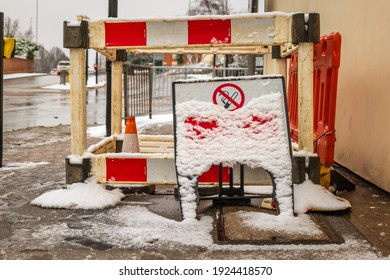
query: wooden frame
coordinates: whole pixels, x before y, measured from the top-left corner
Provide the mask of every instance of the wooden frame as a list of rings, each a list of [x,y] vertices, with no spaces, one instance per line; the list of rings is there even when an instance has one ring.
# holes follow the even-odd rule
[[[128,20],[124,19],[83,20],[78,23],[64,22],[64,47],[71,48],[71,88],[72,134],[71,149],[72,155],[81,156],[86,150],[86,115],[85,88],[85,48],[95,49],[113,61],[117,61],[114,65],[112,89],[113,94],[112,115],[112,134],[121,134],[122,111],[121,96],[122,89],[121,56],[118,51],[122,51],[138,53],[230,53],[263,54],[269,51],[269,46],[283,45],[292,43],[299,45],[300,57],[310,56],[310,50],[315,42],[319,41],[319,14],[297,14],[273,12],[270,13],[248,14],[221,16],[204,16],[169,18]],[[300,149],[313,151],[313,136],[312,131],[313,119],[312,115],[313,101],[313,83],[312,60],[303,58],[299,65],[302,76],[299,80],[300,112],[302,118],[300,122]],[[145,37],[141,44],[134,43],[133,40],[119,40],[125,43],[115,42],[115,38],[134,36],[130,32],[132,26],[141,26],[146,31],[138,30],[139,38]],[[115,29],[106,27],[117,23],[119,27],[124,28],[124,32],[115,33]],[[205,22],[212,27],[205,30],[198,30],[196,25],[205,26]],[[187,27],[195,23],[194,34],[190,33]],[[114,40],[107,42],[108,30],[114,30],[110,37]],[[203,36],[199,39],[189,40],[195,36]],[[204,37],[202,33],[206,33],[213,38]],[[216,38],[213,37],[214,28],[216,33]]]

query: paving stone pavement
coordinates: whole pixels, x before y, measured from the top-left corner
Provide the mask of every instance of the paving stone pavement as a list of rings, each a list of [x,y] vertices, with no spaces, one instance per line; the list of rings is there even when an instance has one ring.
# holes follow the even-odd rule
[[[110,228],[120,229],[121,223],[109,216],[115,209],[92,210],[58,209],[45,209],[30,205],[31,200],[47,191],[65,187],[65,158],[70,152],[70,126],[62,125],[54,127],[37,127],[5,132],[4,139],[4,153],[3,166],[0,171],[0,259],[169,259],[389,259],[390,252],[390,195],[373,186],[342,168],[341,172],[356,184],[356,190],[341,195],[352,203],[352,211],[341,213],[316,213],[317,217],[323,220],[342,241],[337,243],[323,244],[283,244],[279,242],[263,244],[241,244],[217,241],[215,229],[211,233],[215,239],[215,246],[189,245],[178,243],[168,244],[155,236],[146,242],[146,246],[135,246],[124,238],[120,239],[116,232],[110,232]],[[179,208],[172,190],[163,190],[161,195],[129,195],[116,207],[124,209],[131,203],[144,203],[150,211],[170,219],[177,220]],[[199,207],[202,214],[214,217],[216,209],[206,201]],[[89,144],[94,144],[100,139],[88,138]]]

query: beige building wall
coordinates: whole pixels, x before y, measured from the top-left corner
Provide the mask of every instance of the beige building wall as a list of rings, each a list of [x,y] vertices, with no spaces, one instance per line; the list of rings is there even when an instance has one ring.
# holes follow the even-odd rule
[[[377,0],[373,1],[365,0],[267,0],[265,11],[302,12],[318,12],[320,16],[321,34],[324,35],[334,31],[340,32],[342,37],[341,65],[339,71],[336,119],[336,143],[335,160],[364,178],[390,192],[390,50],[390,0]]]

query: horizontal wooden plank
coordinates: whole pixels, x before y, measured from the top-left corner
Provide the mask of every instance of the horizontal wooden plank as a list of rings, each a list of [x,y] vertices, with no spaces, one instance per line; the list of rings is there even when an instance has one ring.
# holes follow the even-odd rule
[[[171,135],[138,135],[138,138],[140,142],[146,141],[153,142],[151,141],[160,142],[172,142],[174,141],[174,137]]]
[[[169,135],[140,135],[139,137],[140,151],[142,153],[174,153],[174,142],[173,136]]]
[[[272,13],[262,13],[216,16],[205,16],[145,19],[112,19],[92,20],[88,21],[89,37],[89,48],[98,49],[115,49],[143,53],[151,50],[155,53],[165,53],[170,51],[177,53],[193,53],[198,49],[209,50],[213,47],[212,52],[219,53],[226,48],[244,53],[264,53],[264,49],[254,47],[276,45],[291,42],[292,13],[270,12]]]

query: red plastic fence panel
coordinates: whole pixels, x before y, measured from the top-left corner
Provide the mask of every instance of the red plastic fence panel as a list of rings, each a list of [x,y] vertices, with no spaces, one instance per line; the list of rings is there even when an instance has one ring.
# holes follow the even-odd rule
[[[314,144],[315,151],[319,156],[322,165],[329,167],[334,163],[334,148],[336,139],[335,134],[335,121],[338,73],[341,55],[341,35],[337,32],[332,33],[321,37],[320,43],[314,45],[314,120],[313,124],[315,141]],[[287,95],[291,137],[293,141],[298,141],[298,53],[296,52],[291,55],[289,72],[288,95]]]

